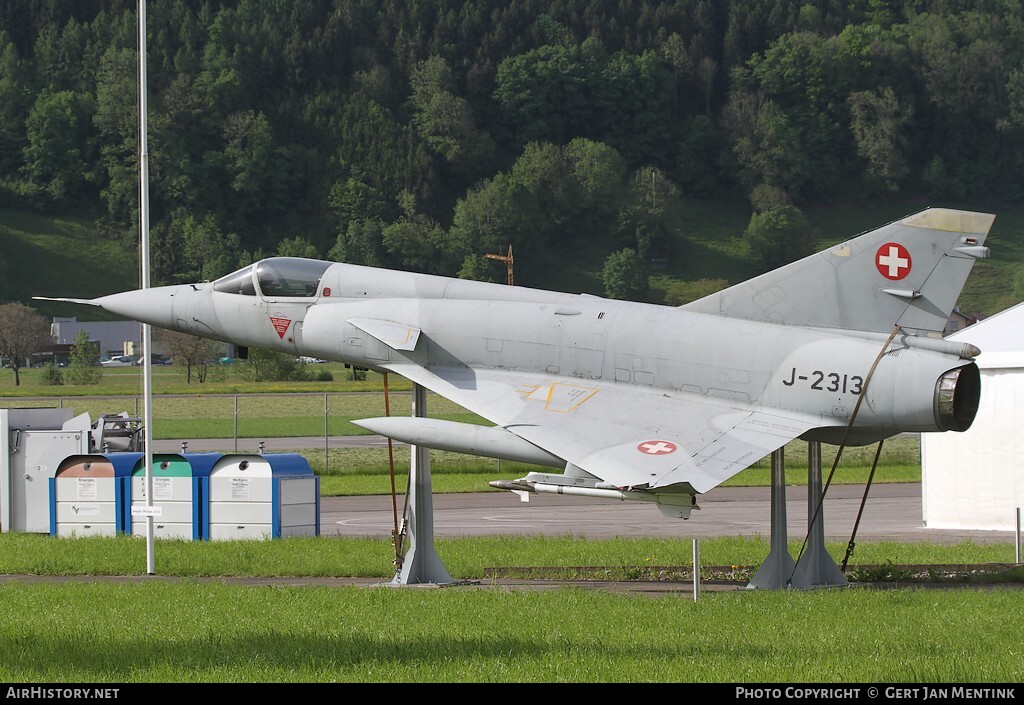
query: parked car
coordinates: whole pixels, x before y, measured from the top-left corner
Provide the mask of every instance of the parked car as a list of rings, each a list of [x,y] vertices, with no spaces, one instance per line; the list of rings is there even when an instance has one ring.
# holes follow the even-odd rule
[[[133,360],[130,356],[124,355],[119,355],[104,359],[101,358],[100,365],[104,367],[113,367],[130,366],[133,364]]]
[[[166,365],[171,365],[171,359],[165,355],[153,354],[151,357],[151,363],[153,366]],[[144,358],[140,356],[133,364],[141,367],[144,363]]]

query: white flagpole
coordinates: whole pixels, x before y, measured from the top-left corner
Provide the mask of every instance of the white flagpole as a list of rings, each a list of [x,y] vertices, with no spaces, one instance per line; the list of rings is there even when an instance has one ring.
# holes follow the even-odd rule
[[[143,289],[150,288],[148,166],[146,56],[146,0],[139,0],[139,107],[140,129],[140,217],[141,245],[140,250],[141,284]],[[153,504],[152,410],[151,331],[150,325],[143,323],[142,328],[144,413],[143,411],[146,513],[147,574],[155,575],[154,518],[152,510]]]

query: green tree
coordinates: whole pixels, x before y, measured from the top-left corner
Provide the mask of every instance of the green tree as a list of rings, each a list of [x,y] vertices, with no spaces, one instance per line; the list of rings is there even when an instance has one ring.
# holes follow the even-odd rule
[[[959,176],[950,174],[942,157],[936,154],[926,163],[922,171],[922,181],[928,194],[937,198],[962,198],[965,193],[965,187]]]
[[[598,97],[590,108],[591,114],[588,119],[594,120],[597,129],[584,127],[577,134],[594,137],[613,146],[628,158],[632,164],[671,161],[666,152],[674,148],[678,138],[678,120],[675,113],[675,83],[674,76],[668,64],[653,51],[646,51],[638,55],[620,51],[609,57],[602,67]]]
[[[415,271],[451,274],[446,262],[446,233],[438,223],[424,214],[417,213],[413,196],[408,191],[403,191],[400,197],[404,215],[396,222],[385,226],[382,233],[382,240],[386,249],[401,266]]]
[[[841,70],[837,57],[838,40],[808,32],[791,32],[778,36],[762,54],[753,55],[744,68],[735,69],[730,76],[732,88],[724,117],[734,144],[735,153],[751,184],[765,182],[785,190],[794,200],[833,193],[844,173],[842,156],[849,142],[844,126],[849,123],[847,102],[849,73]]]
[[[733,93],[727,106],[724,119],[732,141],[732,150],[741,169],[741,178],[750,186],[760,183],[766,183],[794,196],[799,195],[807,185],[811,177],[810,155],[802,143],[800,134],[784,111],[775,102],[752,93]]]
[[[602,272],[602,278],[605,289],[605,294],[608,298],[627,300],[636,300],[647,294],[649,283],[649,275],[645,261],[633,248],[625,248],[609,255],[604,264]]]
[[[637,170],[629,187],[627,201],[619,213],[619,228],[634,241],[636,253],[646,260],[667,256],[668,244],[677,228],[680,190],[658,168],[644,167]]]
[[[71,348],[69,363],[65,377],[68,383],[74,385],[95,385],[99,383],[102,377],[102,369],[99,365],[99,357],[98,344],[90,339],[87,331],[80,329],[77,334]]]
[[[200,218],[184,210],[177,210],[172,217],[172,223],[176,230],[181,233],[182,243],[181,266],[184,281],[212,281],[235,270],[239,264],[240,252],[240,241],[238,235],[222,232],[213,213]]]
[[[95,143],[92,127],[93,100],[91,95],[65,91],[55,93],[43,92],[36,100],[25,123],[27,143],[24,152],[25,163],[23,169],[29,179],[41,187],[56,203],[63,203],[83,192],[92,177]]]
[[[489,136],[478,129],[472,108],[469,102],[455,93],[455,80],[447,63],[442,57],[434,55],[414,66],[410,81],[415,112],[412,119],[420,135],[431,149],[456,169],[470,174],[492,157],[494,148]]]
[[[20,58],[13,42],[11,42],[6,32],[0,30],[0,174],[14,174],[22,162],[21,155],[26,144],[25,121],[31,100],[26,89],[28,79],[26,65]]]
[[[340,224],[342,233],[348,229],[350,223],[369,219],[383,220],[389,211],[384,194],[369,183],[365,174],[356,167],[352,174],[331,186],[328,201],[328,205],[333,215]]]
[[[127,228],[137,222],[138,184],[138,143],[137,54],[135,50],[118,44],[111,44],[103,54],[96,72],[96,105],[94,123],[99,132],[100,156],[97,168],[97,180],[101,188],[101,195],[106,204],[108,218]]]
[[[496,282],[495,273],[495,263],[481,255],[475,253],[471,253],[466,255],[457,276],[462,279],[466,279],[494,283]]]
[[[397,218],[401,213],[392,205],[403,190],[413,193],[418,203],[431,205],[436,200],[433,193],[439,182],[438,165],[426,144],[410,123],[384,106],[364,96],[356,95],[346,102],[344,111],[339,118],[340,145],[336,155],[344,173],[355,177],[369,189],[369,194],[380,194],[388,210],[383,219],[387,221]]]
[[[204,383],[207,378],[211,365],[220,353],[223,344],[212,340],[169,330],[161,330],[156,332],[156,337],[170,352],[175,367],[184,368],[186,377],[186,383],[191,384],[194,375],[198,383]]]
[[[575,138],[561,150],[568,163],[570,172],[582,197],[580,208],[593,223],[607,222],[607,218],[614,213],[627,172],[625,161],[618,150],[603,143],[583,138]]]
[[[813,248],[813,239],[810,227],[804,214],[796,206],[776,206],[764,212],[756,212],[752,215],[745,234],[752,254],[760,263],[766,271],[782,266],[810,254]]]
[[[700,196],[708,196],[729,185],[733,178],[733,174],[725,165],[726,160],[723,156],[731,150],[723,129],[714,118],[704,115],[687,118],[681,125],[676,167],[672,171],[676,176],[677,182],[684,193]]]
[[[863,91],[852,93],[849,98],[852,122],[851,127],[855,138],[858,154],[866,163],[866,180],[869,185],[882,192],[896,192],[899,188],[899,182],[909,171],[905,154],[907,145],[904,132],[910,123],[913,113],[913,106],[902,106],[890,87],[884,87],[877,91]]]
[[[383,235],[384,225],[379,219],[351,220],[344,231],[339,233],[334,244],[327,253],[327,258],[332,261],[352,263],[367,266],[383,266],[387,257],[383,242]]]
[[[32,354],[46,349],[52,342],[48,321],[31,307],[18,303],[0,305],[0,356],[9,358],[14,375],[15,386],[20,386],[20,370]]]
[[[275,255],[282,257],[294,257],[314,259],[319,258],[319,254],[315,246],[303,237],[299,236],[292,238],[285,238],[279,242]]]
[[[464,197],[457,202],[449,235],[452,245],[465,255],[473,254],[496,253],[512,244],[516,252],[525,252],[529,243],[535,242],[541,226],[541,218],[536,202],[528,188],[514,180],[507,174],[499,173],[493,178],[483,180],[469,190]]]
[[[604,119],[598,113],[599,107],[592,98],[601,92],[601,67],[604,60],[603,49],[593,43],[585,49],[582,45],[570,46],[560,44],[543,46],[525,53],[504,59],[498,67],[493,97],[501,109],[502,119],[515,144],[521,145],[531,141],[551,141],[564,144],[571,136],[592,134],[588,127]]]

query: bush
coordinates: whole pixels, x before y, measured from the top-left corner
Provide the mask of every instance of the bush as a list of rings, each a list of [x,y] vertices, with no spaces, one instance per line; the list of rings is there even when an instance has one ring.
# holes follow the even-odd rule
[[[329,382],[333,381],[333,376],[331,372],[327,370],[322,370],[317,372],[315,376],[315,381],[322,382]]]
[[[243,376],[252,381],[307,381],[312,379],[312,375],[308,369],[306,364],[285,353],[256,348],[250,348],[248,360],[241,369]]]
[[[631,248],[627,248],[610,254],[604,264],[602,275],[606,297],[623,300],[636,300],[647,293],[649,284],[649,276],[646,264],[642,257]]]
[[[63,374],[60,369],[56,367],[52,362],[43,367],[39,380],[39,384],[50,386],[59,386],[64,384]]]
[[[813,253],[813,236],[805,215],[795,206],[779,206],[760,213],[756,212],[752,215],[745,236],[753,256],[761,262],[765,271],[780,267]]]

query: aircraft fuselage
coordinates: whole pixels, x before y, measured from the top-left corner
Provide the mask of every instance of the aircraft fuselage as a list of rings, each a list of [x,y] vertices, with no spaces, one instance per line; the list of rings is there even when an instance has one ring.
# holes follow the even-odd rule
[[[408,361],[425,368],[459,366],[569,376],[594,385],[635,385],[661,390],[665,396],[694,395],[757,409],[770,406],[814,417],[821,424],[807,436],[838,443],[863,391],[867,389],[849,443],[866,443],[901,432],[960,430],[974,418],[971,408],[953,410],[951,397],[942,409],[940,386],[950,395],[971,383],[961,373],[974,365],[953,346],[936,341],[930,350],[911,341],[881,357],[870,373],[886,341],[886,335],[798,327],[690,312],[665,306],[621,301],[335,263],[326,270],[313,297],[277,297],[221,292],[209,284],[157,288],[145,291],[146,306],[123,311],[125,315],[165,328],[244,345],[333,360],[380,371],[390,362]],[[380,321],[420,331],[420,338],[410,350],[351,321]],[[106,307],[117,311],[115,295],[106,298]]]

